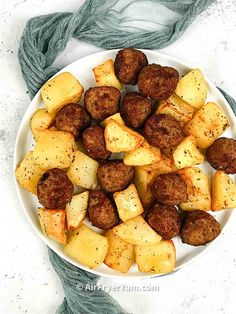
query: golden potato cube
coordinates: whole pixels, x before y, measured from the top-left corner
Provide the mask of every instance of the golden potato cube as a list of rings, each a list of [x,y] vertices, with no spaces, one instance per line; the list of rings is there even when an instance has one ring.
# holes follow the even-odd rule
[[[193,118],[189,123],[185,125],[184,130],[187,135],[192,135],[196,141],[197,147],[204,149],[210,146],[214,141],[218,137],[229,127],[229,122],[224,112],[221,107],[214,103],[210,102],[204,106],[195,114]]]
[[[144,207],[146,207],[150,205],[153,202],[154,198],[153,194],[151,190],[151,184],[155,176],[154,172],[150,172],[143,168],[143,166],[139,167],[135,167],[135,172],[134,183],[137,189],[141,200]]]
[[[84,192],[73,196],[70,202],[66,206],[66,212],[67,224],[68,230],[72,230],[75,229],[81,224],[85,217],[87,212],[88,202],[89,193],[90,192],[86,191]]]
[[[163,101],[160,102],[155,113],[158,114],[166,114],[171,116],[180,122],[181,126],[183,126],[191,120],[196,109],[187,103],[175,94],[172,94],[167,100]]]
[[[41,227],[44,233],[50,238],[62,244],[66,244],[67,240],[66,218],[66,215],[65,210],[56,210],[58,209],[48,210],[43,208],[39,208],[41,209],[38,209],[38,215]]]
[[[124,87],[123,86],[121,82],[118,79],[115,74],[114,66],[114,62],[112,59],[108,59],[110,60],[107,60],[103,63],[94,68],[93,69],[94,74],[97,86],[111,86],[115,87],[120,90]]]
[[[16,177],[22,187],[28,191],[34,194],[37,194],[37,185],[40,178],[45,171],[45,169],[41,168],[35,161],[33,157],[33,151],[31,151],[27,153],[25,157],[17,168],[15,174],[16,172]]]
[[[139,146],[130,151],[125,153],[123,161],[125,165],[132,166],[140,166],[152,164],[158,162],[161,158],[161,154],[159,149],[155,147],[151,146],[145,141],[143,141],[143,143]]]
[[[104,263],[109,267],[123,273],[127,273],[130,268],[134,262],[135,258],[134,253],[134,245],[128,243],[123,240],[116,235],[114,233],[111,229],[106,234],[106,236],[108,240],[109,246],[107,254],[105,258]]]
[[[75,156],[76,145],[75,143],[74,136],[70,133],[61,131],[57,131],[45,130],[47,131],[42,131],[39,137],[35,148],[33,152],[33,157],[36,163],[40,166],[47,169],[52,168],[65,168],[69,167],[73,160]]]
[[[163,240],[156,244],[144,246],[140,245],[135,246],[135,252],[136,260],[140,272],[150,272],[159,274],[172,272],[174,270],[176,261],[176,252],[175,247],[173,241],[169,240]]]
[[[153,202],[154,198],[153,194],[151,190],[151,185],[156,176],[163,173],[168,173],[173,171],[173,163],[170,159],[163,155],[161,160],[158,162],[154,164],[145,166],[141,166],[135,167],[135,172],[134,183],[137,189],[139,195],[142,202],[143,206],[148,206]]]
[[[81,187],[83,187],[89,189],[94,189],[98,186],[97,177],[97,170],[99,165],[98,162],[91,158],[85,154],[79,151],[77,151],[74,160],[70,166],[67,174],[73,183]]]
[[[229,175],[228,175],[222,171],[217,171],[214,175],[212,179],[212,211],[216,211],[227,208],[235,208],[236,206],[236,186],[232,179],[231,179]]]
[[[108,241],[106,237],[101,235],[88,227],[84,223],[78,227],[78,228],[74,230],[71,236],[69,237],[68,242],[65,247],[65,253],[80,263],[89,267],[90,268],[96,268],[100,266],[103,262],[106,256],[108,249]]]
[[[137,216],[143,213],[144,210],[141,202],[136,188],[134,184],[131,184],[129,187],[122,191],[116,192],[113,195],[117,208],[120,219],[124,222]]]
[[[185,168],[180,170],[179,173],[183,178],[185,181],[187,185],[187,190],[188,198],[186,202],[181,204],[180,205],[181,209],[183,210],[190,211],[200,209],[198,210],[203,210],[207,211],[211,209],[211,197],[209,185],[209,181],[207,175],[200,169],[196,167],[188,167],[190,168]]]
[[[125,126],[120,124],[117,122],[113,120],[112,120],[107,123],[104,134],[105,138],[106,146],[107,150],[108,150],[114,153],[124,152],[129,151],[136,148],[137,147],[143,142],[144,138],[138,133]]]
[[[47,81],[42,87],[41,90],[41,95],[45,105],[49,113],[57,112],[65,105],[69,103],[78,103],[80,100],[84,90],[80,83],[70,72],[64,72]]]
[[[143,245],[147,245],[157,243],[161,241],[161,236],[156,233],[147,223],[142,216],[138,216],[136,217],[131,219],[118,225],[113,228],[113,232],[119,237],[125,241],[131,244],[137,245],[138,244]]]
[[[179,97],[192,106],[198,109],[202,107],[204,104],[206,100],[207,96],[207,88],[205,79],[202,73],[199,69],[193,69],[180,79],[177,86],[175,92]]]
[[[37,141],[42,131],[49,129],[55,117],[55,114],[51,113],[50,113],[45,109],[38,109],[34,114],[31,120],[30,124],[34,139]]]
[[[125,125],[125,124],[120,114],[121,113],[117,113],[113,115],[112,115],[100,122],[100,125],[105,128],[110,121],[113,120],[117,122],[121,125]]]
[[[184,138],[182,142],[177,146],[173,153],[173,158],[175,165],[178,169],[182,169],[183,168],[188,167],[199,164],[204,162],[204,155],[199,151],[195,145],[196,144],[195,139],[193,136],[189,136],[185,138]]]

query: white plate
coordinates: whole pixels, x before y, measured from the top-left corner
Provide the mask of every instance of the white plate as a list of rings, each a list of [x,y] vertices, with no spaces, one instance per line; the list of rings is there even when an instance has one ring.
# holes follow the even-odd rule
[[[64,254],[63,247],[50,239],[44,235],[40,227],[36,211],[39,205],[37,197],[20,187],[16,179],[15,180],[18,196],[24,212],[34,230],[43,241],[48,246],[60,256],[72,264],[90,272],[103,276],[140,278],[143,277],[154,277],[158,274],[143,273],[139,272],[136,264],[131,268],[128,273],[124,275],[109,268],[104,264],[96,270],[89,269],[88,267],[82,265]],[[110,50],[93,54],[76,61],[62,69],[59,73],[66,71],[71,72],[81,83],[85,90],[92,86],[96,86],[92,70],[92,68],[110,58],[114,59],[118,50]],[[14,169],[24,157],[27,152],[35,145],[30,130],[29,122],[34,112],[39,108],[43,106],[42,100],[39,91],[30,104],[23,118],[17,135],[14,154]],[[177,254],[176,270],[181,268],[205,251],[217,241],[218,237],[216,240],[205,246],[195,247],[183,244],[179,238],[174,240],[176,248]],[[214,85],[207,80],[208,97],[207,100],[215,102],[223,108],[231,123],[231,128],[223,134],[227,137],[236,137],[236,120],[232,110],[223,96]],[[188,72],[191,68],[185,64],[173,58],[158,52],[143,50],[146,54],[150,63],[157,63],[166,66],[171,66],[179,70],[180,76]],[[232,214],[232,210],[224,210],[213,214],[221,224],[223,230]],[[206,162],[201,166],[210,176],[213,170]],[[133,87],[127,87],[126,90],[133,90]]]

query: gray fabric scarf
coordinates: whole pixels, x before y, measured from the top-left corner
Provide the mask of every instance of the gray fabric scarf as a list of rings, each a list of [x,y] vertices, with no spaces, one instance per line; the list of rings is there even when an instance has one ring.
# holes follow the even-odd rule
[[[164,48],[177,40],[194,20],[196,16],[209,6],[215,0],[151,0],[147,1],[141,0],[87,0],[76,12],[56,13],[31,18],[27,23],[20,41],[18,56],[23,76],[32,99],[45,81],[55,74],[59,69],[53,66],[55,59],[65,48],[69,40],[73,37],[106,49],[129,47],[152,49]],[[65,295],[64,301],[57,311],[58,314],[89,314],[93,313],[100,314],[116,314],[125,312],[113,298],[106,291],[85,289],[86,285],[96,285],[99,277],[74,266],[62,259],[49,248],[49,257],[52,264],[61,281]],[[232,98],[221,90],[223,94],[236,113],[236,103]]]

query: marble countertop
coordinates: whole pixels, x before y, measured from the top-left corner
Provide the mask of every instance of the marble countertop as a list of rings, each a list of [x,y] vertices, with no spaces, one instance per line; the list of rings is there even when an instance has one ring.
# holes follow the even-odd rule
[[[0,181],[1,206],[0,267],[0,313],[14,313],[48,314],[55,313],[57,306],[63,301],[63,293],[60,283],[49,262],[46,247],[34,233],[23,214],[14,189],[12,169],[14,143],[19,124],[30,101],[25,84],[22,78],[17,58],[17,50],[20,37],[27,19],[33,16],[59,11],[72,11],[78,8],[83,1],[75,0],[64,1],[28,0],[2,0],[0,6],[0,63],[1,67],[0,86],[0,111],[0,158],[1,162]],[[220,241],[202,257],[174,275],[148,280],[139,280],[134,283],[140,286],[150,284],[156,287],[153,292],[117,291],[110,292],[128,313],[141,314],[197,314],[203,313],[214,314],[218,313],[234,314],[236,306],[236,215],[234,214],[230,223],[223,233]],[[189,28],[180,40],[161,52],[178,58],[194,66],[200,67],[203,71],[216,85],[221,87],[236,99],[236,43],[235,39],[236,25],[236,0],[218,0],[207,10],[201,14]],[[57,64],[62,67],[79,58],[100,50],[92,46],[73,39],[57,60]],[[102,279],[101,282],[107,285],[117,285],[125,282],[119,280]]]

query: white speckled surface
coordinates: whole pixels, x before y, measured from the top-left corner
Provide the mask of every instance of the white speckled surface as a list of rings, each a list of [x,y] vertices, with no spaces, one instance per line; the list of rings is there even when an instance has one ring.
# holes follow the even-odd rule
[[[12,159],[15,137],[21,119],[29,103],[29,99],[17,60],[17,48],[20,36],[27,19],[33,16],[58,11],[73,11],[84,1],[74,0],[65,1],[27,0],[2,0],[0,4],[0,63],[1,67],[0,86],[0,121],[0,156],[1,164],[0,177],[1,212],[0,261],[0,313],[14,313],[49,314],[54,313],[58,305],[63,299],[63,292],[58,279],[49,263],[46,248],[32,231],[22,212],[17,200],[12,177]],[[155,279],[134,281],[141,286],[149,284],[158,287],[156,292],[111,292],[128,313],[141,314],[195,314],[206,313],[211,314],[220,313],[235,314],[236,298],[236,213],[231,222],[217,245],[198,260],[189,266],[173,275]],[[236,61],[236,43],[235,39],[236,25],[236,0],[219,0],[194,21],[180,41],[161,51],[201,68],[210,79],[236,98],[236,79],[235,75]],[[66,50],[57,60],[58,65],[63,66],[81,57],[100,50],[92,46],[75,41],[71,41]],[[121,284],[125,281],[102,279],[101,282],[107,285]]]

